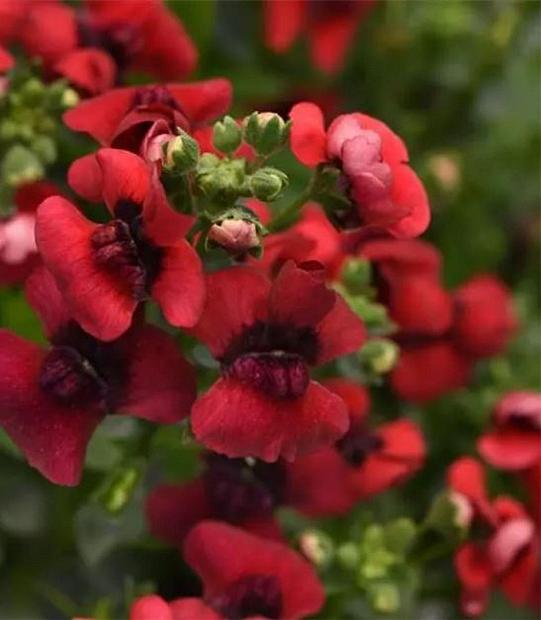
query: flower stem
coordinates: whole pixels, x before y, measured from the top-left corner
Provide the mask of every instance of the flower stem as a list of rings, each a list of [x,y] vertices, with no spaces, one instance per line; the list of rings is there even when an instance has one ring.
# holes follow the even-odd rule
[[[305,188],[298,197],[293,200],[290,204],[285,207],[273,218],[268,227],[271,232],[278,232],[293,220],[298,211],[313,197],[313,191],[316,183],[317,171],[316,171]]]

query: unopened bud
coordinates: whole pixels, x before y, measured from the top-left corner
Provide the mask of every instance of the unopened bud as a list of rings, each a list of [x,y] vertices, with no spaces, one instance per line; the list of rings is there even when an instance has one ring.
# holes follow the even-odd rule
[[[253,251],[260,246],[260,242],[256,227],[254,223],[242,220],[231,219],[227,219],[218,224],[213,224],[210,229],[206,238],[211,242],[221,247],[233,255],[241,255]]]
[[[254,147],[257,153],[263,155],[269,155],[285,145],[288,139],[290,123],[284,121],[280,115],[269,112],[260,113],[254,112],[244,120],[244,138],[247,143]]]
[[[236,201],[238,197],[249,195],[246,185],[245,162],[243,159],[223,160],[214,157],[217,163],[213,165],[213,160],[204,155],[201,164],[198,168],[197,179],[197,183],[206,196],[218,203],[227,205]]]
[[[267,202],[275,200],[285,188],[288,184],[288,178],[286,174],[280,170],[274,168],[266,167],[255,172],[249,179],[249,187],[254,197],[260,200]]]
[[[332,540],[324,533],[318,530],[308,530],[301,535],[299,542],[302,553],[316,566],[324,566],[330,563],[334,555],[334,546]]]
[[[389,372],[395,365],[399,356],[399,348],[397,344],[390,340],[383,338],[375,338],[368,341],[363,347],[359,353],[360,360],[364,368],[370,372],[377,374],[384,374]]]
[[[199,159],[199,146],[198,142],[186,133],[182,133],[166,143],[165,150],[165,154],[164,169],[175,174],[184,174],[192,170],[197,166]]]
[[[78,104],[80,99],[78,93],[74,89],[70,88],[66,88],[63,92],[61,98],[61,106],[67,109],[74,107]]]
[[[39,158],[30,150],[20,145],[14,145],[9,149],[4,158],[1,165],[1,175],[8,186],[15,187],[41,179],[44,175],[44,168]]]
[[[473,517],[473,508],[470,501],[462,494],[452,490],[441,493],[436,496],[431,505],[428,513],[425,519],[425,525],[439,532],[446,538],[458,538],[469,526]]]
[[[235,119],[229,116],[225,116],[222,121],[219,121],[214,124],[213,131],[213,143],[216,149],[223,153],[230,154],[234,152],[240,145],[242,138],[242,132]]]
[[[396,585],[391,582],[381,582],[372,584],[368,590],[369,598],[372,607],[378,612],[382,614],[389,614],[398,611],[400,604],[400,594]]]
[[[345,262],[341,273],[343,282],[348,291],[353,294],[358,294],[366,291],[370,285],[371,277],[371,263],[365,259],[355,258],[350,258]]]

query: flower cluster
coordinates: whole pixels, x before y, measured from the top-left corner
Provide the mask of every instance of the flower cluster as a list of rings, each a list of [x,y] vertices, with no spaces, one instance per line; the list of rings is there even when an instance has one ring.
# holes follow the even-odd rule
[[[519,325],[508,289],[495,275],[481,273],[451,291],[444,283],[439,250],[420,238],[430,223],[429,197],[403,140],[384,121],[360,112],[337,115],[327,127],[316,103],[297,101],[286,116],[258,111],[238,120],[229,115],[233,88],[226,78],[180,83],[195,67],[198,53],[182,25],[160,1],[87,0],[73,5],[54,0],[19,0],[0,4],[0,44],[22,51],[35,67],[0,47],[0,98],[8,100],[14,123],[22,101],[32,101],[28,78],[18,82],[18,65],[32,72],[41,114],[54,119],[44,93],[55,87],[63,98],[63,132],[87,134],[94,142],[93,152],[71,159],[61,187],[45,179],[45,165],[26,174],[40,147],[35,133],[27,139],[14,130],[0,153],[4,165],[26,148],[11,182],[10,207],[0,225],[0,285],[23,284],[27,302],[40,318],[47,342],[39,345],[6,329],[0,330],[0,425],[31,465],[53,484],[79,485],[89,440],[106,416],[133,416],[155,424],[183,423],[198,451],[199,473],[188,481],[157,480],[146,496],[146,518],[151,535],[177,548],[203,584],[201,596],[167,600],[155,594],[136,598],[130,612],[131,620],[303,618],[323,608],[325,590],[313,564],[321,565],[313,538],[300,539],[302,554],[291,548],[281,515],[285,507],[305,519],[344,516],[371,498],[406,482],[423,467],[429,451],[418,417],[409,416],[411,404],[425,403],[470,384],[477,361],[502,353]],[[463,527],[479,522],[486,532],[463,542],[454,555],[466,615],[482,613],[491,587],[501,588],[516,603],[532,602],[538,577],[539,529],[528,509],[509,498],[488,499],[480,463],[464,456],[448,469],[449,496]],[[339,69],[356,27],[375,2],[322,3],[265,1],[267,45],[279,53],[289,48],[306,22],[313,62],[327,73]],[[506,395],[495,408],[492,426],[479,440],[479,452],[490,465],[517,472],[535,489],[541,467],[541,402],[539,394],[519,392]],[[361,551],[344,546],[337,555],[342,564],[359,570],[377,593],[375,606],[392,611],[383,587],[357,566],[381,561],[381,573],[408,561],[408,552],[423,540],[413,524],[400,522],[396,528],[366,530]],[[310,179],[302,192],[289,186],[291,172],[278,154],[288,149]],[[135,86],[127,80],[132,70],[145,72],[158,82]],[[384,404],[369,391],[372,385],[390,387],[393,397]],[[395,530],[404,544],[389,543]]]

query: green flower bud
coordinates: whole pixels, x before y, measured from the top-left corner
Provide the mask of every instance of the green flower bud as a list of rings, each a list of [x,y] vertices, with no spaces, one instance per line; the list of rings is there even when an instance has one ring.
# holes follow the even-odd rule
[[[14,187],[41,179],[45,173],[43,165],[34,152],[20,145],[13,145],[7,152],[1,164],[1,176],[8,186]]]
[[[359,294],[367,291],[370,286],[372,271],[370,262],[365,259],[351,258],[344,263],[341,274],[343,284],[351,294]]]
[[[124,509],[131,499],[141,477],[141,471],[136,467],[132,466],[128,466],[122,468],[108,479],[102,487],[96,492],[96,500],[109,512],[114,514],[118,513]]]
[[[280,115],[269,112],[260,113],[254,112],[244,120],[244,140],[253,147],[259,155],[269,155],[276,151],[285,145],[288,139],[289,135],[290,122],[285,122]]]
[[[66,88],[62,94],[60,103],[63,108],[68,109],[74,107],[79,103],[80,99],[79,95],[74,89],[70,88]]]
[[[334,546],[331,538],[324,533],[318,530],[309,530],[302,533],[299,541],[302,552],[315,566],[326,566],[331,562],[334,555]]]
[[[164,169],[173,174],[177,174],[182,175],[196,168],[199,160],[200,151],[198,142],[186,133],[182,133],[166,143],[165,150]]]
[[[352,542],[341,544],[337,551],[337,558],[340,564],[346,569],[354,569],[359,564],[360,558],[359,550],[357,545]]]
[[[439,532],[448,539],[459,539],[466,531],[472,519],[473,513],[470,501],[460,493],[453,491],[448,491],[440,494],[434,499],[424,523],[428,527]]]
[[[397,586],[390,582],[380,582],[371,585],[368,589],[368,596],[371,606],[378,612],[384,614],[390,614],[398,611],[400,604],[400,594]]]
[[[370,340],[366,343],[358,354],[362,365],[369,373],[382,374],[388,373],[395,365],[399,356],[399,348],[397,344],[390,340],[383,338],[376,338]]]
[[[239,197],[249,195],[246,185],[245,161],[241,159],[235,159],[230,161],[224,160],[218,160],[218,164],[213,166],[211,158],[206,158],[203,165],[198,166],[197,181],[198,185],[202,192],[211,199],[221,204],[230,204],[236,201]]]
[[[286,174],[280,170],[273,168],[268,167],[262,168],[251,175],[248,182],[252,195],[258,199],[267,202],[275,200],[279,196],[282,191],[288,184],[288,178]]]
[[[216,149],[224,153],[229,154],[233,153],[240,145],[242,138],[242,131],[235,120],[229,116],[225,116],[222,121],[219,121],[214,124],[213,131],[213,143]]]
[[[42,161],[47,164],[52,163],[56,160],[57,154],[56,144],[49,136],[38,136],[32,141],[31,147],[33,151],[40,159]]]

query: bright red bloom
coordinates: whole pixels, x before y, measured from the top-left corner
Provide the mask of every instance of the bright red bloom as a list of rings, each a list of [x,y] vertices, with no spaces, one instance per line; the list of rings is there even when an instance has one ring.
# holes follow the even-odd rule
[[[485,611],[491,588],[499,588],[516,605],[522,605],[529,602],[538,584],[539,543],[533,521],[529,518],[521,504],[510,498],[501,496],[490,502],[487,496],[484,472],[479,462],[467,456],[454,462],[448,470],[448,482],[451,488],[470,504],[473,510],[474,522],[478,522],[489,528],[488,538],[464,543],[455,554],[455,567],[462,586],[461,605],[463,613],[471,617],[479,616]]]
[[[360,22],[364,20],[375,4],[375,0],[323,0],[316,2],[305,0],[265,0],[264,6],[265,32],[265,44],[277,53],[283,53],[290,49],[294,42],[305,30],[308,37],[312,61],[322,72],[335,73],[342,69],[348,49],[352,42]]]
[[[362,323],[337,294],[325,286],[321,272],[297,267],[289,260],[273,281],[254,269],[242,267],[225,270],[210,275],[207,282],[208,292],[207,304],[200,321],[192,332],[205,343],[221,364],[221,377],[195,405],[192,412],[192,427],[197,438],[211,450],[231,456],[252,456],[274,462],[281,456],[291,461],[298,454],[315,450],[331,443],[344,434],[348,426],[347,409],[341,399],[310,379],[308,368],[360,349],[365,337],[365,329]]]
[[[130,69],[146,71],[160,79],[181,79],[193,70],[197,61],[197,52],[179,20],[158,0],[124,0],[120,2],[110,0],[88,1],[78,11],[56,0],[48,0],[31,4],[22,22],[19,37],[27,53],[41,59],[47,73],[61,75],[69,79],[72,84],[87,94],[93,95],[107,91],[119,82],[124,72]]]
[[[192,369],[183,358],[173,339],[159,329],[140,322],[114,342],[104,343],[87,334],[72,318],[51,275],[41,267],[27,281],[27,300],[41,317],[50,345],[45,349],[6,330],[0,330],[0,424],[33,466],[52,482],[67,485],[76,485],[80,478],[86,447],[92,433],[103,417],[109,412],[128,414],[161,423],[173,423],[187,416],[195,395],[195,379]]]
[[[268,235],[264,239],[264,252],[262,258],[258,260],[258,265],[262,266],[271,273],[276,273],[283,264],[290,259],[297,262],[310,261],[317,261],[325,267],[328,277],[337,274],[344,259],[341,236],[329,221],[320,207],[312,203],[308,203],[301,209],[299,220],[285,231]],[[263,223],[267,224],[271,219],[271,215],[267,210],[263,210],[260,202],[250,199],[247,206],[256,211]]]
[[[89,134],[102,145],[126,149],[138,153],[146,134],[155,122],[164,121],[172,134],[177,126],[188,131],[204,125],[224,114],[230,106],[232,95],[230,83],[224,79],[213,79],[205,81],[183,84],[173,84],[118,88],[104,94],[82,102],[77,106],[64,114],[64,121],[68,127],[75,131],[85,132]]]
[[[184,558],[200,577],[204,584],[203,602],[216,612],[220,618],[278,618],[298,619],[315,613],[322,607],[324,600],[324,590],[313,569],[308,562],[286,545],[258,537],[226,524],[214,521],[206,521],[193,528],[184,544]]]
[[[15,193],[14,200],[17,209],[5,219],[0,219],[0,286],[17,284],[23,282],[39,262],[35,240],[35,212],[40,203],[48,197],[59,194],[59,190],[54,184],[47,181],[40,181],[20,186]]]
[[[481,436],[478,443],[479,452],[485,460],[495,467],[511,470],[522,470],[532,467],[541,462],[541,393],[523,391],[507,393],[497,404],[492,415],[493,429]]]
[[[511,293],[500,280],[491,275],[479,275],[472,278],[454,292],[455,314],[453,328],[453,338],[463,352],[472,357],[479,358],[493,356],[504,350],[517,327],[517,319],[513,308]]]
[[[191,326],[197,322],[204,302],[204,282],[201,263],[197,254],[183,237],[192,224],[192,218],[173,211],[169,206],[163,189],[157,177],[141,159],[129,152],[112,149],[102,149],[94,156],[88,156],[77,161],[69,171],[70,184],[86,198],[93,200],[102,198],[114,219],[105,224],[97,224],[87,220],[73,204],[60,197],[48,198],[37,210],[36,239],[44,262],[55,278],[75,319],[86,331],[103,340],[114,340],[130,327],[133,314],[140,302],[150,296],[159,304],[167,320],[174,326]]]
[[[367,234],[386,233],[394,237],[405,238],[418,236],[427,229],[430,219],[428,199],[422,183],[408,164],[409,156],[403,141],[382,122],[364,114],[355,113],[338,116],[325,131],[323,113],[316,104],[303,102],[296,105],[291,109],[291,148],[298,159],[308,167],[324,163],[338,166],[342,173],[340,184],[344,187],[352,208],[338,217],[347,228],[362,228]]]
[[[258,535],[276,539],[281,539],[280,529],[273,517],[273,511],[277,504],[283,500],[285,471],[280,463],[270,464],[259,461],[248,463],[243,459],[232,459],[213,453],[206,453],[204,458],[206,466],[202,474],[198,479],[182,484],[161,484],[154,488],[147,498],[146,507],[147,520],[151,533],[158,538],[174,545],[180,545],[193,526],[204,519],[218,519],[241,527],[246,530]]]
[[[434,247],[422,240],[399,240],[380,239],[363,242],[360,249],[361,255],[372,261],[374,272],[374,284],[378,293],[378,300],[388,308],[390,316],[400,329],[395,337],[401,348],[399,362],[391,374],[391,382],[395,391],[403,398],[415,402],[426,402],[450,391],[458,389],[467,384],[475,361],[482,357],[494,355],[504,349],[516,326],[510,294],[501,282],[493,276],[479,276],[472,279],[453,293],[447,292],[441,283],[441,257]]]
[[[425,457],[425,444],[419,429],[413,422],[405,419],[387,423],[372,429],[366,423],[366,416],[370,405],[367,391],[361,386],[347,379],[332,379],[324,382],[325,387],[338,394],[347,403],[351,421],[349,431],[333,446],[302,457],[288,466],[287,474],[288,492],[288,502],[304,513],[315,517],[344,514],[358,502],[373,496],[401,483],[421,468]]]
[[[146,595],[134,601],[130,610],[129,620],[222,620],[222,617],[204,603],[201,599],[195,598],[189,598],[177,599],[169,603],[157,595]]]
[[[13,57],[0,45],[0,74],[6,73],[10,69],[11,69],[14,63]]]

